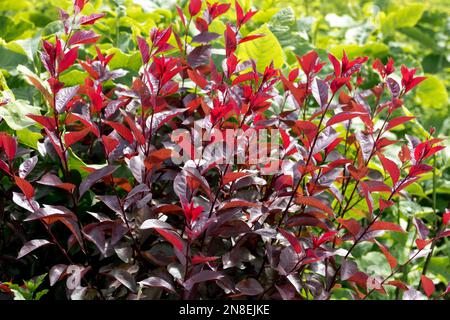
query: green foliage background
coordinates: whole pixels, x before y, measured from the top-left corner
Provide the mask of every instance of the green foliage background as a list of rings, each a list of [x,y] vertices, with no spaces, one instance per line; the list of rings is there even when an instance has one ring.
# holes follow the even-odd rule
[[[416,89],[405,102],[405,111],[417,116],[416,125],[409,128],[415,136],[424,136],[431,126],[435,127],[439,135],[445,138],[449,147],[450,121],[449,99],[448,95],[450,64],[449,40],[450,30],[450,7],[445,0],[412,1],[366,0],[339,1],[335,0],[240,0],[244,8],[255,7],[260,10],[252,21],[242,29],[243,34],[264,33],[266,37],[244,44],[238,53],[241,59],[250,56],[256,60],[259,68],[273,61],[276,67],[286,69],[297,64],[295,55],[301,55],[313,49],[318,51],[322,59],[326,59],[326,52],[330,51],[340,58],[344,49],[351,58],[366,54],[372,62],[376,56],[385,62],[390,57],[394,58],[397,66],[404,64],[418,69],[417,74],[426,74],[428,79]],[[16,131],[20,141],[27,146],[35,148],[40,135],[23,116],[28,112],[38,113],[44,105],[38,92],[25,82],[22,73],[42,71],[38,54],[41,38],[48,38],[61,31],[63,27],[58,20],[58,7],[67,9],[72,1],[64,0],[0,0],[0,97],[12,98],[12,102],[6,107],[0,107],[0,116],[5,120],[0,123],[0,130]],[[136,75],[141,65],[141,61],[135,41],[137,35],[147,36],[153,26],[166,26],[173,22],[175,29],[179,28],[175,4],[185,9],[187,1],[163,0],[159,1],[141,0],[91,0],[87,6],[85,13],[106,12],[107,16],[94,26],[95,31],[103,36],[99,46],[102,50],[116,55],[109,66],[113,69],[122,68],[130,71],[124,82]],[[401,200],[394,213],[401,224],[411,224],[411,217],[421,217],[431,226],[437,218],[450,204],[450,152],[448,147],[436,160],[437,170],[408,188],[411,198]],[[426,274],[442,286],[450,281],[450,247],[448,238],[445,243],[436,249]],[[388,273],[389,268],[382,254],[370,251],[371,244],[364,244],[354,252],[361,268],[375,264]],[[404,261],[413,245],[413,226],[410,233],[405,235],[392,234],[392,243],[400,244],[390,249],[395,256]],[[82,70],[72,69],[60,79],[68,85],[81,84],[86,76]],[[404,275],[411,283],[418,283],[423,264],[414,264],[411,270],[405,270]],[[217,19],[211,27],[213,32],[223,33],[225,24]],[[71,166],[79,166],[81,161],[72,154]],[[346,291],[336,293],[336,298],[347,299]],[[225,18],[234,19],[234,13],[230,10]],[[399,130],[406,129],[400,125]]]

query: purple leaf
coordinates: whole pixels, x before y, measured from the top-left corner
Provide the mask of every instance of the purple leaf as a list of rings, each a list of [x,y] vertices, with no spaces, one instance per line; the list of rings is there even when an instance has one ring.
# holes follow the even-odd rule
[[[149,219],[145,221],[144,221],[140,227],[140,229],[152,229],[157,228],[164,229],[173,230],[173,228],[169,223],[156,219]]]
[[[354,261],[344,260],[342,264],[340,272],[341,278],[343,280],[347,280],[352,277],[352,276],[358,272],[358,267],[356,263]]]
[[[76,95],[79,88],[78,84],[77,86],[69,87],[64,88],[58,91],[56,95],[56,109],[58,113],[63,113],[65,110],[68,102]]]
[[[163,288],[171,292],[175,292],[175,290],[172,284],[171,284],[165,280],[159,277],[152,276],[150,277],[145,279],[139,282],[140,285],[150,287],[158,287]]]
[[[428,236],[430,231],[428,229],[424,222],[420,219],[415,217],[413,221],[419,235],[420,239],[425,240]]]
[[[102,168],[95,171],[87,176],[81,183],[79,187],[79,191],[80,195],[79,194],[80,199],[84,193],[88,190],[97,182],[105,177],[110,175],[117,170],[118,166],[115,166],[109,165],[107,166]]]
[[[192,42],[201,43],[208,43],[220,37],[220,35],[216,33],[212,32],[205,31],[197,35],[192,38]]]
[[[368,134],[366,134],[360,131],[359,131],[357,132],[356,133],[356,137],[361,147],[364,160],[367,161],[371,155],[374,147],[374,140],[372,136]]]
[[[58,264],[56,265],[55,265],[50,269],[49,274],[50,286],[53,286],[56,282],[60,280],[61,277],[66,270],[67,269],[67,265],[63,264]]]
[[[42,246],[44,246],[52,243],[44,239],[35,239],[25,243],[20,250],[18,255],[17,258],[18,259],[19,259],[33,251]]]
[[[258,295],[262,293],[264,290],[260,283],[255,279],[253,278],[250,278],[242,280],[237,284],[236,285],[236,289],[238,290],[245,295],[252,296]]]
[[[69,41],[69,45],[85,44],[90,43],[94,43],[101,37],[92,30],[78,30],[80,31],[76,31],[70,39]]]
[[[32,171],[36,164],[37,164],[38,160],[37,156],[35,156],[33,157],[28,159],[21,164],[19,168],[19,176],[20,178],[24,178]]]
[[[39,205],[34,199],[28,200],[24,194],[20,193],[13,192],[13,196],[12,199],[14,203],[23,208],[31,212],[33,212],[37,210],[39,210]]]
[[[327,104],[328,100],[328,92],[329,88],[328,84],[324,81],[318,78],[316,78],[312,81],[311,86],[312,93],[314,98],[321,107],[323,107]]]
[[[208,270],[204,270],[196,274],[184,282],[184,287],[189,291],[192,289],[195,284],[208,281],[214,280],[218,280],[224,278],[224,276],[221,272]]]
[[[397,81],[396,81],[390,77],[386,79],[386,82],[387,86],[393,97],[397,98],[400,94],[401,88]]]
[[[211,55],[211,46],[209,45],[204,45],[196,47],[195,48],[195,49],[190,52],[187,58],[187,61],[189,65],[193,68],[197,68],[204,65],[208,65]]]
[[[134,278],[128,271],[121,269],[116,268],[109,273],[109,274],[126,287],[133,292],[137,292],[138,288],[136,282]]]
[[[142,60],[144,64],[147,64],[150,59],[149,48],[147,41],[143,38],[138,36],[137,39],[138,45],[141,55]]]

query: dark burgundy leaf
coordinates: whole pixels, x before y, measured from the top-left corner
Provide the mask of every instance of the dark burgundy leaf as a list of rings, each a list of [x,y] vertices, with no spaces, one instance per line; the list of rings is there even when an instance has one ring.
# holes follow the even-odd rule
[[[92,185],[93,185],[100,180],[110,175],[119,168],[116,166],[109,165],[97,170],[87,176],[81,183],[79,187],[79,196],[81,197],[86,191],[90,189]]]
[[[69,45],[78,45],[82,44],[95,43],[99,39],[100,35],[96,34],[93,30],[77,30],[72,36],[69,41]]]
[[[43,239],[35,239],[25,243],[20,250],[18,255],[17,258],[18,259],[19,259],[40,247],[50,244],[52,243],[47,240]]]

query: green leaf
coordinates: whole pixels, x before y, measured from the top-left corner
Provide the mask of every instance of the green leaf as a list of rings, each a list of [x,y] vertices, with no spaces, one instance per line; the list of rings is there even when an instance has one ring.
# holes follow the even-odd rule
[[[277,39],[267,26],[268,25],[263,25],[263,26],[252,32],[248,35],[260,34],[264,34],[265,36],[261,38],[241,44],[238,48],[237,55],[239,59],[244,60],[254,59],[256,62],[258,72],[263,72],[266,66],[267,66],[273,61],[275,68],[281,68],[284,63],[284,54],[280,44]]]
[[[24,40],[17,40],[14,42],[21,46],[24,52],[30,61],[33,61],[34,57],[36,54],[38,50],[41,40],[41,35],[39,31],[33,38],[29,38]]]
[[[445,108],[448,104],[448,94],[445,86],[442,80],[435,76],[426,74],[427,79],[422,82],[416,89],[416,95],[421,103],[422,107],[427,108],[441,109]]]
[[[362,45],[352,44],[343,44],[332,47],[329,51],[338,58],[341,59],[343,54],[343,49],[351,60],[355,58],[362,56],[377,57],[381,57],[387,55],[389,51],[389,47],[383,43],[378,43],[373,42]]]
[[[430,272],[436,275],[440,280],[442,282],[446,285],[449,278],[450,280],[450,259],[449,257],[445,257],[439,256],[441,257],[432,257],[429,264],[428,268],[429,272]]]
[[[67,86],[73,86],[83,84],[87,76],[89,75],[85,72],[84,72],[77,70],[72,70],[68,72],[67,72],[60,76],[60,81],[64,83],[66,87]]]
[[[19,130],[16,131],[17,136],[20,143],[27,146],[37,150],[37,144],[39,140],[43,138],[43,137],[40,133],[31,131],[30,129],[26,128],[25,129]]]
[[[82,178],[88,177],[89,173],[89,172],[84,169],[84,168],[88,166],[87,164],[83,162],[81,158],[79,158],[69,147],[68,152],[69,153],[68,162],[69,170],[73,170],[78,171]]]
[[[16,130],[21,130],[25,128],[34,124],[34,121],[27,117],[26,118],[26,114],[32,113],[33,114],[40,114],[40,108],[35,106],[30,105],[27,101],[21,100],[15,100],[0,108],[0,115],[6,122],[11,129]]]
[[[22,48],[23,55],[22,53],[18,53],[0,44],[0,68],[2,68],[6,70],[11,73],[16,73],[16,67],[21,64],[25,65],[26,63],[27,65],[28,60],[27,55],[26,57],[25,52]],[[21,48],[19,45],[16,46]],[[0,42],[1,44],[1,39]]]
[[[7,16],[0,16],[0,37],[9,42],[16,39],[26,31],[33,28],[33,24],[22,19],[18,20],[17,22]]]
[[[117,48],[112,48],[107,51],[107,54],[114,54],[114,56],[109,64],[109,66],[112,70],[121,68],[130,70],[134,71],[138,71],[142,64],[139,52],[136,52],[132,54],[127,54],[123,52]]]
[[[381,30],[384,35],[391,35],[399,28],[410,27],[414,27],[423,15],[425,8],[425,4],[416,3],[414,4],[410,4],[400,8],[396,8],[396,10],[386,15],[383,13],[380,14]]]

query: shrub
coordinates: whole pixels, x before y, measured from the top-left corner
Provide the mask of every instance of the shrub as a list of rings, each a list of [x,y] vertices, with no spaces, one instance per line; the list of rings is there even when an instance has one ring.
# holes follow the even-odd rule
[[[385,64],[378,59],[367,67],[367,56],[350,60],[344,51],[341,60],[330,54],[326,60],[313,51],[297,58],[300,66],[286,72],[253,60],[241,61],[236,53],[244,42],[256,41],[265,34],[241,35],[241,29],[257,11],[244,11],[237,1],[234,5],[235,21],[228,21],[223,35],[208,31],[210,24],[230,10],[230,4],[191,0],[185,10],[178,7],[179,23],[170,27],[152,29],[148,38],[136,38],[143,65],[128,87],[115,81],[126,75],[126,71],[108,67],[114,56],[103,53],[95,44],[104,40],[90,27],[104,14],[83,15],[84,0],[76,0],[70,13],[59,10],[65,34],[42,41],[41,61],[47,77],[43,79],[29,70],[23,70],[27,81],[41,92],[47,110],[46,114],[28,114],[43,135],[36,149],[29,149],[10,132],[0,132],[2,183],[1,220],[4,233],[3,250],[15,252],[19,261],[6,263],[27,270],[33,266],[33,274],[48,273],[48,286],[54,298],[89,299],[216,299],[254,296],[265,299],[329,299],[337,296],[341,287],[349,289],[352,298],[363,299],[380,293],[392,298],[395,286],[407,298],[417,299],[425,296],[403,279],[395,278],[402,267],[428,254],[435,243],[450,235],[448,228],[449,212],[444,214],[438,230],[431,234],[422,220],[414,218],[417,234],[411,255],[401,264],[390,252],[396,238],[385,239],[385,233],[404,233],[391,209],[411,184],[433,168],[427,161],[443,148],[431,129],[424,142],[413,136],[396,137],[391,131],[401,125],[414,124],[414,117],[403,113],[402,98],[425,78],[402,65],[399,79],[392,58]],[[370,274],[355,262],[354,255],[361,245],[383,254],[392,271],[388,275]],[[65,72],[74,68],[88,74],[82,85],[68,86],[60,80]],[[427,297],[438,297],[433,281],[424,274],[420,280]],[[380,82],[374,85],[365,80],[365,74],[373,70],[380,74]],[[84,48],[93,45],[97,51],[93,58]],[[4,96],[2,104],[10,104],[13,97]],[[5,282],[0,290],[16,286]]]

